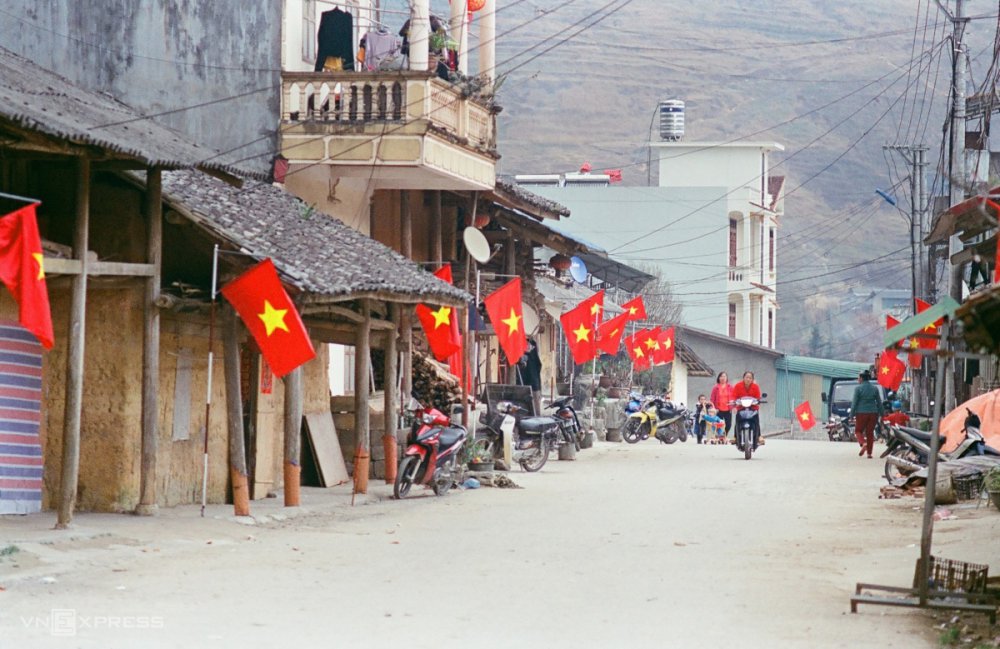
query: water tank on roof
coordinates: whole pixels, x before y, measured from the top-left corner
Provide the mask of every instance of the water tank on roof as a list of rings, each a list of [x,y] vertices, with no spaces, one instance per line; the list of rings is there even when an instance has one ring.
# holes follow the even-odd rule
[[[667,141],[675,141],[679,140],[684,136],[685,128],[685,105],[683,100],[670,99],[659,102],[659,131],[661,139]]]

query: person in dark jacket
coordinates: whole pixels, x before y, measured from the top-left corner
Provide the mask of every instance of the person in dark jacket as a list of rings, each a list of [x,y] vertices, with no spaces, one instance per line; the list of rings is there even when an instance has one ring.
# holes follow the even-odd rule
[[[854,393],[851,406],[851,413],[855,418],[855,433],[860,446],[859,457],[863,456],[867,453],[867,458],[871,459],[874,442],[874,428],[883,411],[883,406],[880,392],[871,382],[871,374],[866,370],[859,375],[859,384]]]
[[[516,376],[516,383],[520,385],[527,385],[531,387],[534,412],[536,416],[541,414],[541,373],[542,365],[537,344],[533,338],[527,338],[528,349],[519,361]]]

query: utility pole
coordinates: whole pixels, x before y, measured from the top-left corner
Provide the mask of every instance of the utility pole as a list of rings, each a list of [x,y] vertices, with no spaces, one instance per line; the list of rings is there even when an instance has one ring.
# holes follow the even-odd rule
[[[925,177],[927,163],[925,159],[925,153],[929,148],[922,143],[914,145],[887,145],[882,148],[898,152],[911,167],[910,178],[910,234],[911,256],[911,278],[912,298],[927,298],[928,265],[926,265],[927,255],[923,245],[928,210]],[[910,373],[913,380],[913,397],[910,410],[923,413],[927,411],[927,387],[926,376],[923,370],[914,370]],[[915,303],[911,301],[911,309],[915,310]]]
[[[942,0],[936,0],[939,7],[945,13],[953,28],[952,43],[953,47],[952,92],[953,101],[952,108],[949,166],[950,204],[954,205],[964,200],[967,175],[965,171],[966,71],[966,47],[963,41],[965,28],[970,19],[964,16],[964,0],[955,0],[955,12],[950,12]],[[962,250],[963,244],[958,236],[952,236],[949,241],[946,265],[948,276],[948,294],[959,303],[963,300],[961,266],[951,264],[951,257]],[[955,372],[946,372],[945,383],[944,411],[948,412],[955,407]]]

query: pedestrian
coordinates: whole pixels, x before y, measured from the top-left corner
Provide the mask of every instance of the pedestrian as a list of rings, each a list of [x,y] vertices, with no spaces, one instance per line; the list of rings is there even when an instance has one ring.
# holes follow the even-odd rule
[[[762,397],[761,389],[755,381],[755,374],[748,370],[744,372],[742,381],[738,383],[733,387],[731,392],[732,400],[735,401],[742,397],[751,397],[755,399],[759,402]],[[753,428],[752,432],[753,436],[753,448],[755,451],[758,445],[761,431],[760,424],[759,405],[755,404],[750,408],[758,414],[752,420]],[[734,443],[739,442],[735,438]]]
[[[532,338],[527,339],[528,346],[527,350],[519,361],[515,379],[517,384],[530,386],[532,393],[533,416],[539,416],[542,410],[541,399],[541,373],[542,365],[536,341]]]
[[[892,412],[883,417],[883,421],[889,424],[900,426],[910,426],[911,421],[909,416],[904,412],[902,410],[902,405],[900,401],[897,400],[892,402],[891,406]]]
[[[696,436],[698,444],[703,444],[705,435],[706,427],[704,416],[708,414],[708,409],[712,404],[708,402],[706,395],[700,394],[698,397],[698,402],[695,409],[694,428],[694,432]]]
[[[732,400],[732,387],[728,381],[728,376],[726,372],[722,371],[717,376],[717,381],[710,393],[709,400],[716,409],[718,414],[722,419],[724,423],[724,431],[727,436],[732,428],[732,414],[730,408],[730,403]]]
[[[878,389],[871,382],[871,373],[866,370],[859,374],[858,385],[853,394],[850,412],[855,418],[855,432],[857,440],[860,446],[859,457],[864,456],[867,452],[867,457],[871,460],[874,442],[874,431],[877,421],[881,417],[883,409],[882,400]]]

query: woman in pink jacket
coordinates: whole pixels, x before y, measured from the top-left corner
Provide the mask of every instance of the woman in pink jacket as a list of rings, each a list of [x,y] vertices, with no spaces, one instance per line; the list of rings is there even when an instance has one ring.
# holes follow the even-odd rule
[[[728,377],[727,373],[723,371],[718,374],[716,383],[713,387],[710,396],[710,403],[715,406],[718,416],[724,420],[725,428],[725,433],[727,438],[732,427],[732,416],[729,405],[732,399],[732,387],[728,382]]]

